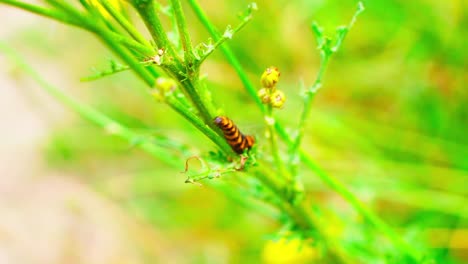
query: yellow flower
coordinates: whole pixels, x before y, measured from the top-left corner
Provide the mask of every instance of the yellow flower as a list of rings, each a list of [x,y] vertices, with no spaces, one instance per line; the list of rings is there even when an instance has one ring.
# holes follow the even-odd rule
[[[288,240],[283,238],[277,241],[268,241],[265,245],[262,254],[263,263],[272,264],[281,264],[292,263],[290,264],[312,263],[320,258],[318,250],[305,241],[298,239],[294,239]]]
[[[264,88],[273,88],[279,80],[280,74],[278,68],[271,66],[265,70],[261,77],[261,82]]]
[[[261,100],[263,104],[267,104],[270,103],[270,91],[268,89],[264,88],[263,88],[259,90],[257,94],[258,96]]]
[[[286,97],[284,93],[278,89],[271,94],[270,101],[271,106],[277,108],[281,108],[285,102],[286,101]]]
[[[155,89],[151,90],[151,94],[158,100],[164,101],[165,97],[169,95],[177,88],[177,84],[175,80],[170,78],[162,77],[160,77],[156,79],[155,85]]]

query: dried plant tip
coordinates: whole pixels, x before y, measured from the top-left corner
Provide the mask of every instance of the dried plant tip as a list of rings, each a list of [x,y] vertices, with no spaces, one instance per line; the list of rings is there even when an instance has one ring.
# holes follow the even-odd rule
[[[263,104],[269,104],[270,102],[270,93],[269,89],[265,88],[263,88],[259,90],[257,94],[259,98],[260,98]]]
[[[261,80],[262,86],[266,88],[274,88],[274,87],[279,80],[280,74],[278,68],[272,66],[272,67],[267,68],[262,75]]]
[[[271,102],[272,107],[279,108],[281,108],[284,104],[286,100],[285,94],[281,91],[279,90],[277,90],[273,92],[270,99],[271,100],[270,104]]]
[[[162,65],[165,53],[165,50],[162,48],[158,50],[157,54],[148,58],[144,59],[143,62],[149,62],[155,64],[159,66]]]

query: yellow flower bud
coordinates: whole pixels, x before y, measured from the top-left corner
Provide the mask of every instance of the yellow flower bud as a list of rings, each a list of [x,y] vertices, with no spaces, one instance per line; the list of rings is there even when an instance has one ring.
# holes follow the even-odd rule
[[[281,108],[285,102],[286,100],[285,94],[281,91],[279,90],[277,90],[272,93],[270,98],[271,102],[270,103],[273,107],[277,108]]]
[[[257,94],[258,96],[261,100],[263,104],[267,104],[270,103],[270,93],[268,89],[264,88],[263,88],[259,90]]]
[[[176,89],[177,85],[176,81],[170,78],[162,77],[160,77],[156,79],[155,88],[165,93],[174,91]]]
[[[267,68],[264,72],[261,77],[261,82],[264,88],[273,88],[279,80],[280,74],[278,68],[272,66],[272,67]]]
[[[166,96],[171,93],[176,89],[177,85],[176,81],[170,78],[162,77],[160,77],[156,79],[155,85],[155,89],[153,89],[152,94],[155,98],[159,100],[163,100],[165,96]]]
[[[267,241],[263,249],[262,256],[263,263],[317,263],[321,261],[320,249],[312,244],[312,241],[305,240],[305,241],[298,238],[292,237],[290,238],[287,237],[276,240]]]

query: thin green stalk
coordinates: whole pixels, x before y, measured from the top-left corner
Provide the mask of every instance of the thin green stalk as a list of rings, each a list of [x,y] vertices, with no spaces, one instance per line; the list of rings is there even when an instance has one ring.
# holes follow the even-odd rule
[[[273,176],[276,174],[272,171],[267,169],[269,167],[265,164],[260,164],[257,168],[252,171],[253,175],[272,191],[274,195],[281,199],[282,203],[274,204],[279,207],[281,211],[286,212],[288,216],[292,219],[297,227],[306,232],[315,232],[330,252],[332,257],[337,259],[341,263],[355,263],[345,252],[340,243],[338,243],[332,234],[328,233],[325,224],[320,219],[316,217],[307,210],[308,207],[303,200],[301,204],[291,204],[288,192],[284,187],[284,183],[278,178]]]
[[[91,107],[80,103],[72,97],[68,96],[57,88],[46,81],[13,50],[7,45],[0,41],[0,48],[9,58],[12,62],[16,64],[22,69],[46,91],[46,92],[65,105],[78,113],[84,118],[96,124],[112,134],[131,142],[136,138],[140,137],[139,134],[135,133],[131,130],[117,122]],[[153,144],[148,141],[144,141],[138,146],[142,149],[160,159],[166,163],[175,166],[179,166],[178,157]]]
[[[384,234],[401,252],[404,252],[416,262],[420,259],[417,251],[405,241],[387,224],[373,212],[369,209],[347,188],[338,180],[330,175],[318,165],[308,153],[301,149],[300,150],[300,158],[324,183],[338,194],[344,199],[371,224],[378,230]],[[281,127],[277,126],[276,129],[280,137],[288,144],[292,144],[293,141],[285,130]]]
[[[174,96],[166,96],[166,100],[169,106],[184,117],[198,129],[203,133],[210,139],[227,155],[231,156],[234,154],[231,148],[224,138],[221,137],[221,136],[208,126],[206,125],[204,121],[191,111],[188,110],[186,106],[185,106]]]
[[[126,17],[122,15],[122,13],[117,10],[116,9],[108,0],[100,0],[100,3],[104,6],[108,13],[112,15],[113,17],[135,40],[144,45],[144,46],[151,47],[150,43],[146,40],[144,36],[128,21]]]
[[[143,45],[136,41],[123,35],[108,31],[108,33],[109,37],[113,38],[115,42],[117,42],[121,43],[127,47],[145,56],[149,56],[154,55],[155,51],[152,47]]]
[[[95,33],[99,37],[118,55],[136,72],[149,87],[153,87],[155,79],[148,71],[145,67],[140,64],[140,62],[135,59],[134,55],[127,50],[121,46],[112,41],[112,37],[107,30],[103,29],[96,29]]]
[[[321,86],[324,73],[328,64],[331,54],[324,54],[320,57],[322,57],[319,70],[316,78],[314,83],[311,88],[305,91],[304,100],[304,105],[303,110],[300,116],[299,123],[297,127],[297,135],[290,146],[289,153],[289,158],[290,170],[293,176],[296,177],[298,173],[298,167],[299,163],[297,162],[298,158],[298,154],[299,148],[301,144],[304,133],[305,124],[309,117],[311,112],[312,104],[314,98],[317,91]]]
[[[197,80],[198,78],[198,68],[194,66],[195,56],[185,17],[181,4],[179,0],[171,0],[172,8],[176,21],[180,38],[184,52],[184,57],[186,70],[185,74],[187,75],[181,83],[196,107],[206,124],[208,124],[211,128],[216,129],[216,128],[212,121],[214,114],[212,104],[212,102],[207,100],[206,96],[200,94],[199,84]]]
[[[170,54],[177,63],[180,63],[180,59],[177,54],[172,44],[171,44],[163,27],[161,21],[157,12],[154,0],[131,0],[131,2],[140,15],[151,35],[154,41],[159,49],[163,49]]]
[[[228,28],[223,35],[219,37],[219,39],[213,44],[209,43],[211,44],[205,45],[207,49],[207,50],[197,62],[198,65],[201,65],[204,60],[212,53],[222,44],[227,40],[231,39],[234,34],[235,34],[248,24],[247,23],[251,21],[253,17],[251,14],[252,8],[249,8],[249,13],[243,18],[241,23],[233,29],[232,30]]]
[[[370,223],[374,225],[379,230],[402,252],[406,252],[408,256],[412,258],[416,263],[420,258],[420,253],[418,252],[411,246],[389,226],[373,212],[369,209],[347,188],[339,181],[331,177],[319,166],[315,162],[311,156],[305,152],[301,150],[301,157],[305,164],[324,182],[343,197],[347,201]]]
[[[137,10],[140,14],[159,48],[166,48],[176,56],[174,49],[169,41],[160,21],[159,17],[156,12],[155,5],[153,0],[146,1],[138,0],[133,0],[132,2]],[[169,66],[170,73],[175,79],[179,80],[184,90],[199,112],[206,124],[215,129],[214,125],[212,121],[213,115],[208,109],[208,108],[198,92],[194,83],[193,82],[193,76],[186,76],[187,73],[181,70],[182,64],[177,60],[177,65]]]
[[[277,167],[280,175],[284,178],[290,183],[291,179],[290,175],[287,171],[282,158],[281,158],[277,141],[277,137],[276,133],[274,129],[275,122],[275,118],[273,116],[273,110],[271,105],[267,105],[267,111],[265,115],[265,121],[267,126],[269,139],[270,140],[271,150],[273,155],[274,163]]]
[[[182,8],[179,0],[171,0],[173,11],[175,16],[182,45],[184,52],[184,59],[190,74],[190,69],[193,65],[195,60],[192,43],[190,37],[188,30],[188,28]]]
[[[213,102],[208,102],[205,97],[202,97],[199,93],[199,89],[196,88],[198,84],[193,82],[193,80],[183,76],[177,74],[173,74],[172,77],[179,81],[184,91],[190,99],[202,118],[205,122],[205,124],[212,128],[216,131],[216,127],[213,122],[214,113],[209,109],[215,109],[211,106]]]
[[[89,14],[92,19],[95,22],[92,24],[102,24],[106,27],[105,28],[113,32],[115,32],[121,34],[119,31],[104,14],[106,14],[97,8],[100,7],[98,3],[94,3],[94,5],[92,5],[87,1],[89,0],[79,0],[81,4]]]
[[[14,0],[0,0],[0,3],[5,3],[32,13],[39,15],[77,27],[86,29],[91,30],[87,24],[83,24],[80,20],[72,19],[72,17],[61,12],[56,10],[52,10],[26,3],[21,2]],[[132,49],[137,51],[142,54],[150,55],[154,53],[153,49],[139,43],[127,37],[112,32],[108,34],[115,40],[113,41],[119,42]]]
[[[359,1],[357,10],[353,16],[348,26],[342,26],[338,28],[335,38],[335,44],[333,45],[328,37],[324,36],[322,29],[314,22],[311,27],[316,38],[321,60],[319,70],[316,76],[316,78],[312,86],[305,91],[304,100],[304,107],[300,117],[299,123],[297,127],[297,136],[294,140],[289,151],[290,155],[289,161],[291,173],[295,176],[297,175],[297,170],[298,164],[297,159],[300,144],[301,144],[304,133],[304,126],[310,114],[312,106],[312,102],[318,89],[322,86],[322,81],[331,56],[338,51],[346,36],[348,31],[354,24],[358,15],[364,11],[364,5]]]
[[[259,108],[262,109],[262,112],[265,113],[264,106],[261,101],[257,94],[257,89],[250,81],[247,75],[244,71],[239,61],[230,48],[227,43],[223,43],[220,47],[226,58],[235,70],[248,93],[253,99]],[[187,0],[196,15],[208,31],[214,40],[215,41],[220,41],[221,37],[217,30],[206,15],[201,7],[196,0]]]
[[[265,114],[264,107],[260,99],[257,95],[256,89],[249,80],[242,67],[240,63],[235,56],[227,44],[221,44],[220,47],[225,54],[228,60],[238,74],[242,82],[247,89],[249,93],[255,101],[259,108],[261,108],[263,113]],[[207,28],[209,32],[212,36],[215,41],[219,41],[223,39],[222,38],[215,28],[211,23],[208,18],[204,13],[202,9],[199,5],[195,0],[188,0],[189,3],[199,19],[202,21],[203,25]]]
[[[81,23],[78,21],[73,19],[69,16],[61,12],[53,10],[47,9],[43,7],[38,6],[14,0],[0,0],[0,3],[4,3],[21,9],[25,10],[29,12],[53,19],[64,23],[69,24],[74,26],[83,27]]]
[[[45,0],[48,4],[62,11],[72,17],[73,17],[79,21],[80,23],[88,25],[88,26],[93,24],[93,22],[91,17],[87,17],[79,11],[74,6],[70,4],[65,1],[49,0]]]
[[[149,74],[148,70],[144,67],[135,59],[134,55],[124,48],[116,43],[113,38],[115,35],[110,33],[108,29],[97,23],[90,17],[88,17],[81,13],[77,10],[71,5],[61,1],[47,0],[47,2],[59,9],[63,10],[65,12],[72,17],[80,21],[85,25],[88,25],[87,28],[90,31],[94,33],[100,38],[118,55],[131,67],[132,67],[139,76],[151,87],[153,86],[154,82],[154,78]]]

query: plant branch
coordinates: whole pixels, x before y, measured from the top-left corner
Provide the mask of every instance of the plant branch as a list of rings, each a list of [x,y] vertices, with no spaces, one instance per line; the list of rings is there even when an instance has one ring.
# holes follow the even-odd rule
[[[137,74],[149,87],[153,87],[155,81],[153,75],[151,75],[145,67],[141,65],[139,61],[137,61],[132,53],[125,49],[121,46],[112,41],[112,37],[107,30],[96,29],[95,34],[100,38],[117,54],[126,62],[126,64],[130,66]]]
[[[347,201],[370,223],[375,226],[375,228],[383,233],[401,252],[405,252],[416,264],[420,258],[420,253],[418,252],[411,246],[387,224],[373,212],[369,209],[347,188],[340,182],[326,173],[313,159],[309,154],[301,150],[301,158],[308,167],[325,183],[339,194]]]
[[[83,26],[80,22],[61,12],[49,9],[35,5],[22,2],[15,0],[0,0],[0,3],[4,3],[24,10],[32,13],[36,14],[56,20],[66,24],[68,24],[79,27],[83,27]]]
[[[233,151],[224,138],[222,137],[211,128],[201,119],[195,114],[187,109],[187,107],[182,104],[175,96],[171,95],[165,97],[166,101],[170,107],[187,119],[191,123],[211,140],[227,155],[233,155]]]
[[[146,40],[128,20],[122,14],[122,13],[115,9],[115,7],[107,0],[100,0],[100,2],[104,7],[124,29],[137,41],[147,47],[151,47],[150,43]]]
[[[329,187],[342,197],[345,200],[359,213],[378,230],[382,233],[397,247],[403,252],[404,252],[416,262],[419,258],[418,252],[407,243],[387,224],[373,212],[369,209],[347,188],[338,180],[330,175],[318,165],[310,155],[305,150],[299,149],[300,158],[305,164],[312,171]],[[292,144],[293,140],[285,130],[281,126],[276,126],[276,129],[280,137],[288,144]]]
[[[196,63],[200,65],[209,55],[210,55],[222,44],[227,40],[231,39],[233,36],[235,34],[243,28],[247,23],[251,21],[253,17],[252,14],[252,10],[256,10],[256,6],[252,7],[252,5],[249,5],[249,7],[247,11],[247,13],[242,19],[241,23],[233,29],[231,29],[229,25],[221,37],[220,35],[218,39],[214,44],[208,43],[210,44],[202,44],[205,46],[206,50],[201,56]]]
[[[149,56],[154,55],[155,51],[152,47],[141,44],[138,42],[132,39],[120,34],[109,31],[108,34],[109,37],[114,39],[115,42],[119,42],[126,46],[126,47],[138,52],[138,53],[143,55],[145,56]]]
[[[195,60],[192,43],[191,42],[190,35],[188,31],[188,27],[185,18],[181,5],[180,0],[171,0],[173,11],[175,16],[182,45],[184,52],[184,59],[186,64],[189,68],[193,65]]]
[[[348,31],[354,24],[357,18],[364,10],[362,2],[358,2],[358,8],[352,18],[348,26],[342,26],[338,27],[336,36],[335,37],[335,45],[332,44],[332,40],[324,35],[322,30],[315,21],[311,26],[317,42],[317,46],[320,52],[320,58],[321,58],[319,70],[316,76],[316,78],[312,86],[306,90],[303,97],[304,105],[297,128],[297,135],[290,147],[289,152],[289,161],[291,173],[295,176],[297,175],[298,159],[298,153],[300,144],[301,144],[304,133],[305,124],[309,117],[311,112],[312,104],[314,98],[317,92],[321,87],[325,72],[331,57],[338,51],[346,36]]]
[[[247,75],[244,71],[239,61],[230,48],[227,43],[223,43],[220,47],[226,58],[235,70],[248,93],[254,100],[256,104],[262,111],[264,114],[264,106],[261,101],[257,94],[256,88],[250,81]],[[201,7],[196,0],[187,0],[196,15],[208,31],[214,40],[214,41],[218,41],[222,38],[214,26],[206,15]]]
[[[276,121],[274,117],[273,116],[273,110],[271,105],[268,105],[266,109],[267,109],[265,116],[264,115],[266,126],[267,126],[268,136],[269,137],[271,150],[273,155],[274,163],[278,169],[280,175],[290,183],[292,179],[291,179],[290,175],[286,169],[284,163],[284,162],[280,155],[279,148],[277,140],[277,135],[274,128]]]
[[[278,177],[274,177],[275,173],[266,169],[269,166],[265,164],[261,164],[253,171],[253,175],[272,191],[272,193],[282,201],[281,203],[275,204],[277,206],[289,216],[300,229],[307,233],[313,232],[317,234],[326,247],[331,253],[331,255],[339,261],[339,263],[354,263],[344,251],[342,247],[336,240],[333,235],[328,232],[324,223],[306,209],[308,207],[304,201],[296,205],[291,203],[290,198],[283,182],[279,181]]]
[[[290,168],[291,172],[294,177],[298,174],[297,168],[299,164],[298,162],[298,153],[301,142],[304,134],[305,124],[310,114],[312,106],[312,103],[317,91],[322,85],[322,79],[330,58],[331,54],[326,53],[321,56],[321,61],[319,70],[315,81],[311,88],[306,90],[303,99],[304,103],[303,110],[300,116],[299,123],[297,127],[297,135],[290,146],[289,153],[289,160]]]
[[[154,0],[131,0],[131,2],[140,15],[151,35],[154,41],[159,49],[163,49],[169,53],[174,59],[176,61],[180,64],[180,59],[175,51],[173,46],[170,42],[160,20],[158,13],[156,12],[156,8]]]

